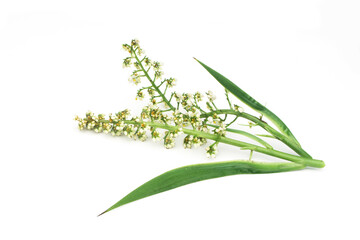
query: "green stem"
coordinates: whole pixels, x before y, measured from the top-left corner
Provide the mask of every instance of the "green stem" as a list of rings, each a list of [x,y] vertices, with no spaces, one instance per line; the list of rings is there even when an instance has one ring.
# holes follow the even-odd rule
[[[161,81],[161,83],[156,87],[160,88],[161,87],[164,82],[165,84],[165,80]]]
[[[194,101],[195,105],[194,106],[198,109],[200,109],[198,110],[202,113],[206,113],[203,109],[202,110],[200,106],[199,106],[197,101],[195,97],[194,96]]]
[[[261,134],[255,134],[258,136],[263,137],[272,138],[276,139],[273,135]]]
[[[191,129],[183,128],[182,131],[186,134],[201,137],[223,143],[250,150],[276,157],[307,166],[319,168],[325,167],[324,161],[309,158],[301,157],[293,155],[272,149],[262,147],[252,144],[237,140],[221,136],[214,134],[204,132]],[[155,122],[147,122],[128,120],[124,120],[124,123],[129,124],[140,125],[143,123],[149,126],[157,128],[165,129],[171,131],[179,130],[180,127],[171,125],[166,125],[161,123]],[[110,122],[107,120],[99,120],[102,122]]]
[[[301,156],[302,156],[306,158],[311,158],[311,156],[296,143],[291,139],[285,135],[284,135],[273,128],[265,122],[254,116],[246,113],[228,109],[220,109],[208,113],[206,114],[201,114],[200,117],[203,118],[210,116],[212,116],[214,113],[219,114],[230,114],[247,119],[255,123],[271,134],[277,139],[281,141]]]
[[[247,137],[255,141],[256,141],[265,147],[270,149],[274,149],[273,148],[270,144],[258,137],[245,131],[239,130],[238,129],[226,128],[226,131],[229,132],[236,133]],[[220,127],[219,126],[211,124],[206,124],[209,126],[216,128]]]
[[[226,125],[226,127],[228,127],[238,119],[238,116],[236,116],[231,122]]]
[[[172,109],[164,109],[166,110],[161,110],[161,112],[165,112],[172,111]]]
[[[253,154],[253,150],[250,151],[249,161],[253,160],[252,159]]]
[[[225,93],[227,101],[231,110],[233,110],[233,107],[229,98],[228,93],[228,91],[225,87]]]
[[[217,111],[218,109],[213,101],[211,101],[211,103],[214,107]]]
[[[136,60],[139,64],[139,65],[144,73],[146,77],[150,82],[153,87],[158,93],[162,98],[165,103],[173,110],[175,110],[174,106],[171,104],[160,90],[155,84],[153,80],[150,77],[148,73],[143,66],[136,54],[134,50],[133,52],[134,56]]]

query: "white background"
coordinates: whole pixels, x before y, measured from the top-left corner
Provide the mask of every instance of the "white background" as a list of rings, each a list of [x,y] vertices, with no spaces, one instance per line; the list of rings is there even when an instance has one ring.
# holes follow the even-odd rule
[[[288,239],[359,239],[359,166],[359,134],[360,8],[358,1],[142,1],[9,1],[0,2],[0,100],[1,104],[0,199],[0,239],[19,239]],[[263,103],[284,120],[308,152],[315,158],[324,160],[327,166],[323,169],[264,175],[241,175],[200,182],[138,201],[117,209],[100,217],[96,216],[142,183],[168,170],[188,164],[215,161],[206,158],[204,149],[184,150],[179,143],[175,149],[165,150],[160,143],[147,142],[143,143],[90,132],[80,132],[72,118],[77,114],[83,114],[88,110],[106,114],[127,108],[136,109],[144,103],[135,101],[136,88],[128,84],[129,70],[121,67],[122,61],[127,55],[121,48],[121,43],[129,43],[132,38],[138,38],[149,57],[164,63],[165,75],[178,78],[178,91],[213,90],[223,101],[222,88],[192,57],[196,57],[232,80],[259,101]],[[216,161],[247,158],[249,153],[222,145]],[[269,158],[255,153],[256,161]]]

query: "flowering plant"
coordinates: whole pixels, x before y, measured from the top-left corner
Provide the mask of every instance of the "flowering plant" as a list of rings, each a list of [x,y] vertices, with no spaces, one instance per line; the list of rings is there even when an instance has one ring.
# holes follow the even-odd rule
[[[175,138],[181,134],[185,134],[183,142],[184,148],[191,148],[206,145],[206,153],[208,157],[215,157],[220,143],[231,145],[250,152],[249,160],[242,160],[206,163],[186,166],[169,171],[149,181],[133,191],[109,208],[102,214],[123,205],[152,195],[195,182],[208,179],[238,174],[271,173],[297,170],[308,167],[324,168],[324,161],[314,159],[304,150],[286,125],[272,112],[254,99],[232,82],[195,58],[225,89],[225,95],[228,105],[227,109],[219,109],[215,103],[216,97],[211,91],[205,93],[206,97],[201,92],[188,93],[169,92],[176,84],[176,78],[163,78],[162,63],[150,60],[144,53],[137,40],[132,40],[130,44],[123,44],[124,50],[130,54],[123,61],[123,68],[135,67],[129,79],[130,83],[137,85],[145,80],[148,84],[139,88],[136,95],[136,99],[141,100],[148,94],[149,102],[142,110],[139,116],[131,116],[127,109],[106,117],[103,113],[96,116],[89,111],[84,118],[76,117],[80,130],[85,129],[112,134],[114,136],[124,135],[135,140],[145,141],[149,136],[155,141],[162,140],[166,149],[173,148],[175,144]],[[229,127],[241,118],[248,119],[250,127],[258,126],[265,130],[267,134],[256,135],[246,131]],[[254,151],[286,160],[291,162],[258,162],[252,161],[252,155]],[[299,155],[294,155],[274,149],[264,138],[273,138],[282,142]],[[246,113],[243,108],[231,102],[229,97],[230,93],[246,105],[262,115],[259,117]],[[228,132],[245,136],[258,144],[241,141],[227,136]],[[275,128],[263,120],[264,116],[273,123]]]

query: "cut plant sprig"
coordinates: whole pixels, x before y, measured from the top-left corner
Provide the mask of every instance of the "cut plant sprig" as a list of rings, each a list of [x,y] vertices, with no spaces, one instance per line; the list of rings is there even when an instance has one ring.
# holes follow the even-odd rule
[[[241,150],[249,150],[250,155],[249,160],[192,165],[172,170],[153,179],[138,188],[108,209],[104,213],[127,203],[181,186],[191,183],[207,179],[237,174],[250,173],[271,173],[303,169],[309,167],[324,168],[324,161],[314,159],[303,149],[285,124],[273,113],[255,100],[229,80],[203,63],[197,60],[217,81],[225,87],[225,96],[230,109],[220,109],[215,102],[216,96],[210,90],[203,94],[201,92],[189,93],[168,92],[176,85],[176,79],[171,77],[165,78],[162,69],[162,64],[157,61],[151,61],[149,57],[145,56],[138,40],[132,40],[130,44],[124,44],[123,48],[131,55],[124,59],[123,67],[135,67],[128,81],[136,85],[148,83],[138,89],[136,96],[136,100],[144,100],[148,95],[149,103],[144,106],[139,116],[131,116],[128,109],[107,116],[100,114],[96,116],[92,112],[88,112],[84,118],[76,117],[80,129],[85,129],[107,133],[117,136],[125,135],[132,139],[144,141],[150,137],[155,141],[163,140],[164,147],[168,149],[175,147],[175,138],[182,134],[185,135],[183,142],[184,149],[207,145],[205,149],[208,157],[215,157],[219,144],[226,144],[231,145]],[[243,129],[229,128],[241,118],[246,119],[254,125],[261,127],[267,133],[255,135]],[[270,163],[264,163],[254,162],[252,158],[253,151],[292,162]],[[275,149],[263,138],[271,137],[282,142],[297,153],[297,155],[287,153]],[[261,117],[257,117],[245,112],[241,106],[231,103],[229,96],[230,92],[246,105],[261,113]],[[244,136],[256,143],[251,143],[228,137],[227,132]],[[272,121],[278,130],[269,125],[263,118],[263,116]]]

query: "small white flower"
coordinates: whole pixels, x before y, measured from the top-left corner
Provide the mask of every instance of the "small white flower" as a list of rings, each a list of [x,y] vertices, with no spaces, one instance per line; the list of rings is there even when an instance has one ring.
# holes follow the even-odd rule
[[[194,137],[193,140],[193,144],[195,148],[200,146],[201,145],[201,141],[200,138],[196,137]]]
[[[162,71],[158,70],[156,71],[155,72],[155,79],[161,79],[164,73]]]
[[[161,135],[159,131],[155,130],[151,133],[152,139],[154,141],[160,141],[161,139]]]
[[[137,75],[134,74],[129,77],[129,82],[136,85],[140,83],[141,81],[140,77]]]
[[[79,130],[83,130],[85,126],[84,122],[81,120],[80,122],[79,120],[78,126]]]
[[[175,142],[174,138],[169,135],[165,137],[164,140],[164,144],[165,148],[169,149],[174,147],[175,146]]]
[[[172,87],[176,85],[177,80],[174,78],[168,78],[170,79],[165,79],[167,87],[171,88]]]
[[[138,39],[134,39],[131,41],[131,45],[134,47],[138,47],[139,45],[139,40]]]
[[[180,125],[183,123],[183,114],[178,110],[176,110],[173,114],[173,122],[177,125],[179,126]]]
[[[139,140],[143,142],[144,141],[147,139],[146,131],[142,129],[139,129],[136,135],[136,138],[137,136]]]
[[[132,125],[127,125],[124,129],[124,135],[128,136],[130,138],[134,137],[135,131],[135,127]]]
[[[214,158],[216,156],[217,152],[217,145],[211,145],[206,148],[207,157],[210,158]]]
[[[185,149],[191,149],[193,145],[193,136],[191,135],[187,135],[184,139],[183,145]]]
[[[182,94],[178,93],[179,92],[174,92],[174,96],[177,102],[181,102],[183,99],[183,98]]]
[[[155,70],[160,71],[163,64],[157,61],[156,61],[152,63],[152,65],[154,69]]]
[[[134,66],[137,70],[141,70],[141,67],[139,63],[138,62],[134,62],[133,64]]]
[[[94,116],[94,115],[95,114],[90,111],[89,111],[86,113],[86,117],[91,118]]]
[[[208,133],[210,132],[210,129],[205,125],[201,125],[199,128],[200,131]]]
[[[132,58],[128,57],[124,59],[123,64],[123,68],[130,67],[131,65],[131,59]]]
[[[201,123],[200,114],[199,112],[190,112],[189,114],[189,118],[190,124],[194,127],[198,127],[200,124]]]
[[[155,94],[155,90],[152,88],[150,88],[146,91],[148,91],[149,96],[154,96]]]
[[[186,104],[185,105],[190,107],[193,106],[193,103],[191,99],[187,99],[186,102]]]
[[[200,92],[196,92],[194,95],[195,100],[199,102],[202,101],[203,97],[203,96]]]
[[[127,44],[123,44],[122,46],[124,50],[130,53],[131,53],[131,47]]]
[[[241,107],[237,105],[234,105],[234,110],[239,112],[242,113],[244,112],[244,109]]]
[[[144,92],[142,91],[138,91],[136,96],[135,100],[143,100],[145,96]]]
[[[208,91],[207,93],[206,91],[206,94],[210,102],[214,101],[216,98],[216,97],[213,93],[212,91]]]
[[[152,61],[147,57],[145,57],[144,61],[143,61],[146,67],[148,67],[152,65]]]
[[[226,132],[226,127],[224,123],[222,121],[219,126],[219,127],[214,130],[215,133],[221,136],[225,136]]]
[[[142,48],[138,48],[137,52],[140,57],[142,55],[145,54],[145,52]]]

